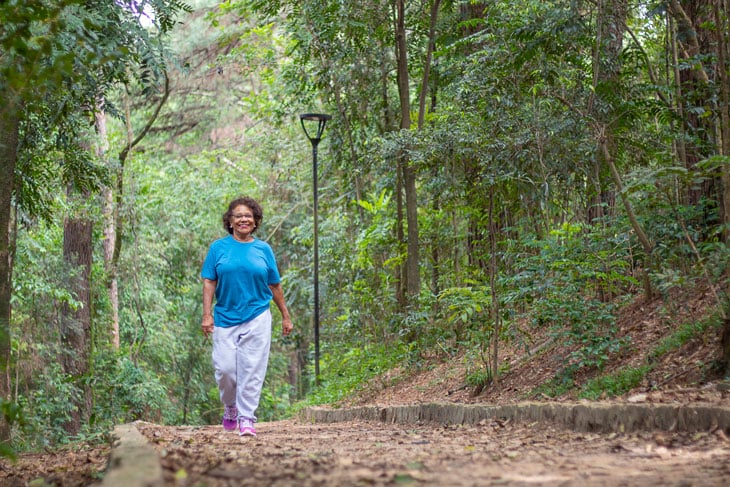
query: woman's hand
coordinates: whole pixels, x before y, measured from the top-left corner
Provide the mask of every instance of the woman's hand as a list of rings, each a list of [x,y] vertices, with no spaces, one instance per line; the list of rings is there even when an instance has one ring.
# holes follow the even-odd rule
[[[206,338],[213,332],[214,326],[214,319],[212,315],[204,315],[202,319],[201,329]]]
[[[293,329],[293,325],[292,322],[290,318],[283,318],[282,321],[282,332],[284,336],[289,336]]]
[[[277,306],[282,316],[282,332],[284,336],[288,336],[293,331],[293,326],[286,304],[281,284],[280,283],[269,286],[272,292],[273,300]]]

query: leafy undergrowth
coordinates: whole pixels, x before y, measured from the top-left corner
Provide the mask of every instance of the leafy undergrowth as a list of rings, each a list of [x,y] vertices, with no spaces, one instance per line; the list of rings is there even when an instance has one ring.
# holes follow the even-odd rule
[[[527,401],[554,401],[599,400],[642,402],[708,402],[730,404],[730,395],[726,392],[729,382],[721,365],[721,326],[716,299],[710,287],[700,284],[688,289],[675,289],[668,295],[649,302],[640,296],[620,311],[617,321],[617,336],[626,346],[608,358],[601,369],[571,367],[567,359],[577,348],[552,338],[546,331],[532,331],[530,351],[504,344],[500,356],[502,374],[497,382],[481,387],[473,387],[467,379],[475,364],[467,364],[467,355],[423,354],[424,364],[418,368],[398,367],[367,382],[357,393],[338,403],[339,407],[366,405],[391,405],[438,402],[481,403],[505,403]]]

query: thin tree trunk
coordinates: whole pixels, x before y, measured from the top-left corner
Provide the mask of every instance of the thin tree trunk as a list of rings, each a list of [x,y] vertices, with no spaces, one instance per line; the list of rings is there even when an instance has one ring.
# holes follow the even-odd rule
[[[675,64],[678,75],[677,81],[681,88],[681,97],[677,101],[677,105],[683,105],[681,115],[684,132],[690,136],[685,144],[684,164],[687,170],[694,172],[697,164],[708,156],[714,149],[715,144],[714,135],[717,130],[715,118],[702,116],[695,110],[688,110],[684,107],[708,107],[716,105],[712,88],[714,81],[709,78],[712,72],[711,66],[705,64],[711,57],[711,46],[714,41],[712,31],[704,26],[713,22],[711,7],[712,0],[669,0],[667,4],[668,12],[677,24],[677,59]],[[691,185],[685,189],[686,195],[683,199],[690,205],[700,205],[703,201],[718,201],[717,189],[721,183],[716,179],[706,179],[701,185]]]
[[[415,169],[407,157],[406,152],[402,152],[398,158],[398,163],[402,170],[405,193],[405,200],[407,231],[406,286],[406,291],[409,303],[420,293],[420,276],[419,237],[417,207],[416,180],[416,173]],[[411,125],[410,108],[410,92],[408,66],[407,43],[405,23],[405,0],[396,0],[396,25],[395,34],[396,44],[397,80],[401,112],[401,130],[410,130]]]
[[[682,34],[683,43],[686,47],[686,56],[692,63],[691,69],[696,77],[705,83],[710,83],[708,75],[699,56],[702,52],[698,34],[694,26],[693,20],[678,0],[670,0],[667,4],[669,11],[677,22],[679,30]],[[691,0],[687,3],[694,6],[699,3],[697,0]]]
[[[491,316],[493,324],[493,328],[491,348],[491,362],[490,366],[492,379],[495,384],[499,381],[499,346],[501,330],[500,312],[499,301],[496,286],[497,267],[496,228],[494,221],[494,187],[490,185],[489,196],[489,220],[490,258],[489,273],[491,296]]]
[[[604,213],[602,193],[603,195],[603,187],[601,173],[600,157],[596,157],[592,162],[591,166],[590,177],[589,197],[587,215],[588,223],[592,225],[605,216]]]
[[[132,151],[146,136],[156,121],[171,92],[170,87],[169,78],[166,72],[164,73],[164,83],[162,95],[159,102],[154,111],[136,137],[134,137],[134,131],[131,124],[131,109],[128,94],[125,92],[125,110],[127,143],[118,156],[119,164],[115,198],[116,211],[118,216],[123,203],[124,187],[124,169],[127,159]],[[121,245],[123,233],[123,228],[121,224],[121,220],[117,217],[116,224],[116,236],[112,262],[113,266],[117,268],[121,252]]]
[[[408,84],[407,54],[406,37],[404,22],[404,0],[396,0],[395,5],[396,14],[395,35],[396,40],[395,51],[397,66],[397,83],[399,95],[401,119],[400,128],[410,128],[410,103],[409,98],[410,94]],[[399,254],[407,245],[405,233],[406,218],[404,218],[404,205],[403,198],[405,171],[408,162],[404,154],[398,153],[396,163],[396,203],[397,207],[396,232],[399,245]],[[398,266],[396,297],[401,308],[405,308],[407,304],[407,287],[408,277],[407,262]]]
[[[403,173],[399,156],[399,161],[396,167],[396,182],[395,186],[396,206],[396,237],[398,244],[397,252],[400,254],[406,246],[405,232],[404,229],[405,224],[403,196]],[[405,265],[402,264],[395,266],[396,300],[400,308],[404,310],[407,305],[406,290],[407,275]]]
[[[111,308],[111,342],[114,349],[118,349],[120,345],[119,330],[119,303],[117,270],[114,260],[114,252],[116,245],[118,212],[115,204],[113,186],[105,186],[102,190],[102,210],[104,223],[103,234],[104,232],[103,249],[104,261],[107,278],[106,286]],[[96,151],[99,160],[106,160],[108,149],[108,141],[106,121],[106,116],[103,110],[98,110],[95,117],[98,139]],[[110,172],[118,177],[118,169],[116,165],[112,166],[107,162]]]
[[[730,59],[730,35],[728,31],[730,27],[730,2],[724,0],[721,7],[715,4],[715,17],[718,28],[716,29],[717,35],[718,68],[720,83],[720,98],[721,140],[719,145],[720,155],[730,156],[730,81],[728,75],[728,63]],[[723,188],[722,197],[723,220],[725,229],[724,236],[726,245],[730,245],[730,239],[728,233],[730,226],[730,166],[727,162],[722,165],[722,184]],[[730,375],[730,318],[725,316],[721,339],[722,349],[722,360],[726,365],[725,375]],[[728,306],[727,298],[730,294],[730,282],[726,282],[724,290],[725,302],[720,305]]]
[[[409,300],[409,304],[414,304],[413,300],[417,298],[420,293],[420,266],[419,243],[418,208],[416,191],[416,176],[415,169],[410,163],[406,163],[404,169],[404,177],[406,200],[407,238],[407,281],[406,288]]]
[[[594,93],[604,92],[610,87],[620,89],[621,63],[620,59],[627,22],[628,8],[626,0],[599,0],[596,23],[597,27],[597,36],[593,64],[593,72]],[[651,299],[653,292],[647,274],[653,265],[652,261],[653,245],[643,229],[637,218],[630,200],[624,190],[622,179],[616,164],[616,158],[619,151],[619,144],[614,127],[617,119],[620,115],[610,101],[597,96],[591,100],[591,109],[594,113],[597,150],[597,158],[603,166],[607,166],[621,199],[629,221],[647,256],[644,265],[644,279],[646,299]]]
[[[131,107],[128,93],[124,93],[124,104],[126,124],[126,145],[119,153],[117,164],[109,168],[114,174],[115,182],[112,187],[107,187],[102,190],[104,225],[104,255],[105,267],[108,277],[107,288],[112,308],[112,323],[111,342],[114,348],[118,349],[120,345],[119,315],[118,267],[121,254],[123,228],[120,216],[124,194],[124,167],[131,152],[145,137],[157,119],[170,94],[169,79],[165,73],[162,96],[154,111],[135,139],[131,120]],[[97,150],[97,156],[104,159],[108,150],[108,139],[106,131],[106,119],[103,111],[98,111],[96,117],[96,123],[99,139]]]
[[[441,263],[440,253],[441,245],[441,237],[435,233],[431,239],[431,259],[432,263],[431,280],[431,293],[434,295],[438,295],[441,291],[440,287]],[[432,209],[435,215],[440,212],[440,199],[438,195],[434,195],[432,203]],[[433,311],[437,309],[437,300],[434,300],[433,305]]]
[[[718,64],[718,74],[720,89],[720,103],[719,107],[720,117],[718,151],[721,156],[730,156],[730,81],[728,75],[728,63],[730,56],[730,34],[728,34],[729,25],[727,7],[722,12],[719,5],[715,4],[715,21],[718,27],[716,31],[717,38],[716,45]],[[725,162],[722,166],[722,202],[720,206],[722,211],[722,216],[725,229],[724,234],[725,242],[730,243],[728,236],[728,230],[730,226],[730,164]]]
[[[431,7],[429,33],[426,58],[424,65],[424,70],[419,97],[418,130],[422,129],[425,121],[426,109],[426,101],[429,93],[430,75],[433,53],[435,46],[435,32],[439,8],[441,0],[433,0]]]
[[[426,58],[419,97],[418,130],[422,130],[425,122],[426,110],[426,101],[431,90],[429,89],[430,85],[430,74],[433,52],[435,48],[435,34],[439,8],[441,0],[433,0],[431,7],[428,43]],[[432,279],[432,288],[433,292],[438,292],[438,242],[433,241],[432,244],[432,256],[433,260]],[[434,198],[433,206],[438,210],[438,199]],[[435,109],[435,96],[433,97],[432,109]]]
[[[626,212],[632,227],[636,234],[641,244],[644,251],[650,256],[653,251],[653,245],[640,224],[631,204],[624,191],[621,177],[617,169],[611,153],[604,139],[601,143],[601,149],[605,161],[609,166],[615,184],[620,195]]]
[[[12,236],[14,226],[12,222],[12,198],[14,187],[20,120],[20,107],[11,96],[6,96],[3,102],[3,106],[0,110],[0,176],[3,182],[0,186],[0,400],[9,400],[11,391],[10,369],[11,333],[10,335],[13,256]],[[0,442],[8,442],[10,435],[10,429],[4,415],[0,415]]]
[[[597,2],[596,41],[593,53],[592,63],[593,71],[592,90],[588,105],[590,110],[594,110],[596,101],[595,97],[596,91],[596,87],[602,82],[606,82],[607,76],[602,67],[605,62],[601,59],[606,50],[606,31],[609,27],[606,17],[605,6],[606,0],[600,0]],[[587,213],[589,223],[593,223],[604,215],[602,203],[603,183],[601,176],[602,159],[600,150],[592,162],[591,160],[590,177],[591,184],[589,188],[588,205],[589,205]]]
[[[684,121],[686,119],[684,111],[683,98],[683,91],[679,66],[679,58],[675,23],[672,16],[668,15],[668,30],[670,34],[670,46],[672,59],[671,66],[672,64],[674,83],[674,95],[673,107],[676,111],[679,117],[680,122],[679,124],[680,136],[676,138],[675,142],[677,151],[677,157],[684,167],[687,167],[688,163],[686,143],[686,137],[687,133]],[[683,202],[686,204],[686,198]]]

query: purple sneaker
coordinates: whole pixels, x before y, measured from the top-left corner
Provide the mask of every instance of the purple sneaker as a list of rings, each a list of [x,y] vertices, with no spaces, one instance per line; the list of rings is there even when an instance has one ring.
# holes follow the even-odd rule
[[[247,418],[241,418],[239,421],[239,436],[256,436],[256,432],[252,420]]]
[[[236,406],[232,405],[233,406],[225,406],[223,418],[222,422],[224,430],[228,431],[232,431],[236,429],[237,425],[237,418],[238,414]]]

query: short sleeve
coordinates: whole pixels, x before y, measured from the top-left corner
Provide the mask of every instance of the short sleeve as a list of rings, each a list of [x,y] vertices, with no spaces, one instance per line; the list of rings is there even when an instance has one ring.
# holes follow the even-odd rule
[[[265,254],[266,256],[268,271],[268,284],[271,285],[279,284],[281,281],[280,275],[278,269],[278,267],[273,251],[270,246],[267,245]]]
[[[202,266],[201,275],[202,278],[214,281],[217,281],[218,278],[216,270],[217,253],[214,245],[211,245]]]

